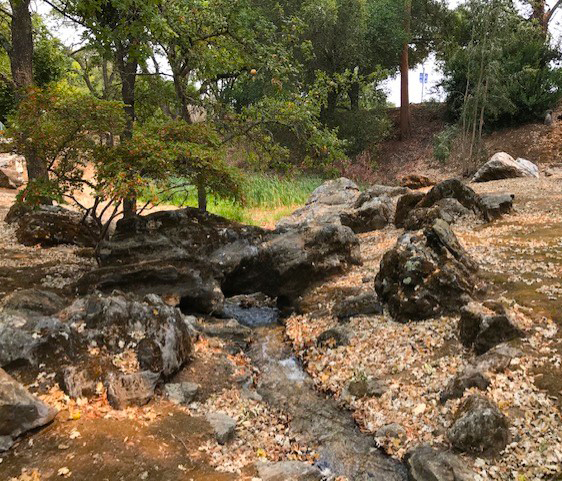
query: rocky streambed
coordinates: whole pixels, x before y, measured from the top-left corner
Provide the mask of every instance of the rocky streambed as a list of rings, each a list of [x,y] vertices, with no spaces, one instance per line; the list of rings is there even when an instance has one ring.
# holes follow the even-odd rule
[[[559,244],[556,235],[545,235],[562,222],[559,206],[544,199],[545,190],[554,202],[561,196],[556,178],[526,178],[477,185],[476,192],[457,181],[448,181],[424,192],[378,185],[363,193],[345,178],[319,188],[306,206],[272,232],[234,224],[190,210],[157,214],[120,223],[113,238],[98,250],[100,266],[93,268],[92,251],[70,247],[22,248],[14,240],[25,233],[25,223],[3,229],[1,240],[22,260],[22,266],[5,254],[1,273],[9,283],[9,295],[2,300],[0,332],[2,367],[47,406],[60,411],[50,426],[30,436],[18,431],[1,432],[6,452],[0,455],[0,472],[8,479],[90,479],[93,468],[109,479],[264,479],[435,480],[532,479],[554,480],[560,471],[562,436],[556,380],[561,358],[556,306]],[[525,298],[514,287],[516,280],[528,286]],[[26,275],[24,268],[41,272],[36,279]],[[33,225],[41,225],[41,215],[34,213]],[[547,296],[550,305],[532,305]]]

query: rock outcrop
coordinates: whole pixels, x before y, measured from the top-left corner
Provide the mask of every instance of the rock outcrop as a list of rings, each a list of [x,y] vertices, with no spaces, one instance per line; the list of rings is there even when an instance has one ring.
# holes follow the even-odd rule
[[[460,244],[449,225],[441,220],[436,220],[432,226],[421,232],[413,233],[407,232],[399,238],[395,246],[384,254],[375,282],[375,288],[380,299],[388,308],[391,315],[399,322],[421,320],[438,316],[442,314],[456,312],[467,302],[476,289],[477,281],[476,276],[477,266]]]
[[[349,227],[356,233],[366,232],[381,229],[391,223],[394,216],[395,204],[393,198],[410,190],[403,187],[393,187],[381,185],[374,185],[362,194],[357,185],[348,179],[340,177],[340,179],[328,181],[313,192],[305,206],[299,209],[289,216],[277,222],[277,229],[293,229],[313,226],[332,225],[343,225]]]
[[[419,193],[410,193],[401,197],[397,204],[394,222],[397,227],[403,227],[407,230],[417,230],[430,225],[438,218],[452,224],[458,219],[473,213],[485,221],[490,221],[499,217],[512,209],[514,195],[492,196],[480,196],[472,189],[457,179],[449,179],[434,186],[427,194]]]
[[[119,222],[114,237],[100,246],[101,267],[86,274],[77,284],[78,292],[87,292],[93,288],[108,291],[116,289],[143,294],[149,292],[176,299],[183,311],[188,311],[221,314],[225,297],[259,292],[291,304],[312,283],[360,262],[358,239],[348,227],[330,224],[273,231],[243,225],[194,209],[189,208],[176,211],[160,212],[142,217],[135,217]]]
[[[28,310],[0,312],[0,367],[25,360],[33,370],[41,364],[57,374],[57,380],[63,389],[73,398],[94,396],[99,383],[107,387],[108,398],[114,407],[121,408],[131,404],[139,405],[148,401],[152,396],[157,382],[172,375],[191,359],[191,337],[189,328],[179,309],[167,305],[157,296],[151,295],[141,299],[123,294],[115,293],[109,296],[95,294],[79,299],[55,315],[46,316],[34,314]]]
[[[448,431],[448,436],[454,447],[462,451],[478,454],[491,454],[499,452],[507,445],[510,436],[508,420],[494,403],[482,396],[472,395],[462,403],[455,415],[453,423]]]
[[[99,237],[99,228],[91,218],[77,212],[58,206],[43,205],[33,208],[17,203],[12,206],[6,217],[6,222],[16,225],[16,236],[19,242],[26,246],[40,245],[44,247],[52,247],[58,245],[74,245],[84,247],[96,247]]]
[[[51,422],[56,415],[57,411],[29,393],[27,389],[11,377],[2,369],[0,369],[0,452],[5,451],[11,447],[15,439],[26,432],[45,425]]]
[[[508,154],[504,152],[500,152],[493,155],[476,173],[471,180],[474,182],[485,182],[489,181],[513,178],[526,177],[539,178],[539,169],[535,164],[527,160],[520,158],[516,160]]]

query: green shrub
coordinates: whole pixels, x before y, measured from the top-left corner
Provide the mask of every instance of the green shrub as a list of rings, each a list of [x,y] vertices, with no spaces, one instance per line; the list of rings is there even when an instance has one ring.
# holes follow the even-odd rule
[[[433,145],[434,148],[433,152],[435,159],[442,163],[446,163],[449,159],[454,141],[458,134],[458,126],[452,125],[445,128],[445,129],[434,136]]]

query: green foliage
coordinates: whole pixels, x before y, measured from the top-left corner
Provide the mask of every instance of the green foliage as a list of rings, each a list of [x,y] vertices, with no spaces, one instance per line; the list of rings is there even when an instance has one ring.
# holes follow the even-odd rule
[[[450,157],[453,144],[459,133],[459,128],[455,125],[449,125],[445,129],[434,136],[433,143],[433,152],[435,159],[442,163],[446,163]]]
[[[218,133],[207,123],[189,124],[180,120],[162,122],[152,122],[136,130],[133,139],[122,143],[115,147],[107,146],[100,147],[97,154],[98,160],[99,182],[110,195],[124,197],[132,192],[142,192],[147,184],[151,182],[154,194],[160,189],[166,187],[170,176],[184,179],[185,187],[202,184],[212,193],[235,200],[241,200],[241,193],[239,187],[240,179],[238,171],[226,163],[225,151]]]
[[[218,195],[210,195],[208,201],[208,211],[236,221],[252,224],[264,220],[274,222],[281,216],[286,215],[295,206],[304,204],[312,192],[323,183],[324,178],[317,176],[284,176],[256,173],[247,176],[243,179],[240,187],[244,203],[236,202],[229,198],[224,198]],[[193,187],[185,187],[185,179],[174,179],[169,182],[168,188],[173,188],[156,196],[158,200],[181,207],[189,206],[197,207],[197,190]],[[143,199],[157,200],[150,195],[144,194]],[[267,212],[274,211],[273,215]],[[252,211],[257,211],[255,215]]]
[[[75,189],[81,189],[84,185],[83,176],[87,161],[93,157],[98,147],[99,139],[122,128],[122,107],[120,103],[103,101],[69,88],[61,84],[53,84],[44,89],[34,88],[29,90],[9,120],[8,136],[12,139],[10,145],[11,151],[29,158],[40,159],[52,174],[51,181],[40,183],[29,183],[21,198],[31,202],[44,197],[60,200]]]
[[[41,20],[41,19],[35,16],[34,37],[33,68],[34,78],[34,83],[40,87],[62,79],[66,72],[70,71],[71,65],[71,60],[67,55],[60,41],[52,36],[48,31]]]
[[[456,25],[441,55],[445,76],[444,86],[448,95],[447,102],[451,116],[457,119],[467,112],[477,112],[478,117],[482,116],[484,125],[491,128],[520,123],[543,118],[545,111],[555,105],[562,92],[562,73],[554,65],[562,56],[559,50],[550,46],[549,40],[535,24],[522,17],[511,1],[505,0],[486,1],[482,0],[471,0],[457,10],[455,17]]]

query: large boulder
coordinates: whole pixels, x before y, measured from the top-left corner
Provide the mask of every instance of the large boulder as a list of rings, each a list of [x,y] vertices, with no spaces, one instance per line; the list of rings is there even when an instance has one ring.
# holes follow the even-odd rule
[[[475,454],[491,454],[496,453],[504,449],[510,439],[509,423],[506,417],[493,402],[481,396],[472,395],[463,402],[456,413],[453,422],[448,431],[448,436],[453,446],[459,450]]]
[[[471,302],[461,309],[461,317],[459,323],[459,336],[462,343],[465,347],[471,348],[479,355],[483,354],[495,346],[508,341],[519,338],[524,336],[524,333],[514,324],[509,315],[504,309],[494,311],[476,302]]]
[[[0,366],[14,365],[23,361],[28,363],[26,370],[34,374],[40,369],[56,373],[56,379],[69,396],[74,398],[95,396],[98,384],[106,385],[111,404],[119,408],[133,404],[144,404],[152,395],[157,382],[174,374],[190,360],[192,352],[190,328],[179,309],[166,305],[157,295],[149,295],[142,299],[116,292],[109,296],[94,294],[77,300],[54,316],[37,315],[25,310],[0,313]]]
[[[406,233],[399,238],[395,246],[384,254],[375,282],[375,288],[381,301],[387,305],[391,315],[400,322],[420,320],[435,317],[447,313],[455,313],[466,303],[475,290],[477,282],[476,278],[477,266],[460,244],[449,225],[441,220],[436,220],[432,226],[419,233]]]
[[[151,371],[168,377],[178,371],[190,358],[192,346],[189,330],[179,309],[166,305],[157,295],[150,295],[141,300],[124,294],[115,293],[111,296],[93,295],[77,300],[62,313],[67,323],[74,324],[81,322],[86,323],[81,329],[85,337],[97,339],[97,344],[104,347],[108,352],[117,354],[125,349],[134,349],[141,370]]]
[[[135,217],[118,223],[116,232],[111,241],[102,243],[100,250],[101,267],[85,275],[76,285],[80,292],[86,292],[95,288],[109,292],[114,289],[140,293],[152,292],[177,300],[184,311],[221,313],[224,297],[261,292],[273,298],[280,297],[291,302],[298,298],[304,289],[316,281],[343,270],[349,266],[360,262],[359,241],[350,228],[341,225],[327,224],[271,231],[243,225],[194,209],[185,209],[177,211],[161,212],[142,217]]]
[[[474,182],[484,182],[504,179],[526,177],[539,178],[539,170],[537,166],[528,160],[522,159],[515,159],[505,152],[500,152],[493,155],[476,173],[471,180]]]
[[[308,286],[330,275],[341,272],[351,265],[360,263],[359,241],[349,227],[333,225],[324,225],[301,229],[294,229],[272,233],[267,240],[255,246],[257,250],[246,252],[237,257],[238,246],[234,244],[219,250],[211,256],[212,261],[225,256],[238,258],[238,262],[223,271],[222,291],[228,296],[261,292],[273,298],[278,297],[290,303],[297,299]]]
[[[452,224],[462,217],[469,215],[470,211],[454,198],[444,198],[439,201],[430,207],[418,207],[412,210],[405,219],[403,226],[405,230],[418,230],[432,225],[438,218],[450,224]]]
[[[464,461],[452,453],[447,451],[438,450],[428,445],[421,445],[408,452],[405,457],[405,461],[408,471],[408,479],[412,481],[474,481],[475,477],[475,473],[469,469]]]
[[[28,431],[45,425],[51,422],[54,418],[57,411],[29,393],[25,388],[11,377],[2,369],[0,369],[0,452],[4,451],[10,448],[17,437]]]
[[[419,193],[410,193],[403,196],[398,201],[394,219],[396,227],[404,227],[408,230],[416,230],[430,225],[437,219],[442,219],[450,224],[460,218],[472,213],[487,221],[495,219],[511,210],[513,199],[512,195],[510,203],[506,197],[492,196],[482,197],[458,179],[449,179],[434,186],[427,194]]]
[[[19,242],[26,246],[40,245],[44,247],[51,247],[65,244],[86,247],[96,247],[99,237],[99,228],[91,218],[77,212],[58,206],[44,205],[33,208],[17,203],[12,206],[5,220],[16,225],[16,236]]]
[[[319,187],[311,194],[304,207],[297,210],[288,217],[281,219],[277,224],[277,228],[283,229],[292,228],[299,228],[311,225],[326,224],[339,224],[341,214],[352,209],[360,195],[360,188],[352,181],[343,177],[338,179],[328,181]]]
[[[277,229],[293,229],[313,226],[332,225],[342,225],[350,227],[356,234],[381,229],[391,223],[394,215],[395,202],[391,199],[410,190],[405,188],[379,185],[374,185],[362,194],[357,185],[348,179],[340,177],[340,179],[328,181],[313,192],[305,206],[297,210],[289,216],[277,222]]]

